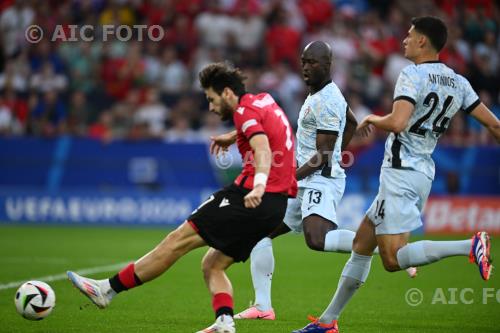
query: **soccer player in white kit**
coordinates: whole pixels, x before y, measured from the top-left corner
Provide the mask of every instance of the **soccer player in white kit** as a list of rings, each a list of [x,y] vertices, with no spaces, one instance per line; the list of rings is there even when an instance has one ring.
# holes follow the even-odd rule
[[[313,41],[305,47],[301,57],[303,76],[310,92],[301,108],[298,121],[296,158],[298,163],[297,174],[299,189],[297,198],[289,199],[284,222],[275,232],[260,241],[253,249],[251,255],[251,267],[252,279],[255,291],[255,304],[235,315],[235,319],[255,319],[274,320],[276,316],[271,303],[271,289],[274,261],[271,239],[290,231],[303,232],[307,247],[317,251],[351,253],[355,232],[348,230],[337,229],[339,222],[336,215],[337,209],[344,192],[346,176],[341,164],[341,152],[345,149],[352,137],[356,128],[357,122],[341,91],[331,79],[332,50],[327,43],[320,41]],[[416,269],[411,267],[408,272],[413,278]]]
[[[450,256],[469,256],[470,261],[477,264],[482,278],[488,281],[491,271],[489,235],[485,232],[477,232],[471,239],[459,241],[420,241],[408,244],[409,233],[422,225],[420,214],[429,194],[434,176],[434,164],[431,156],[440,135],[446,130],[452,117],[458,112],[466,112],[478,120],[500,143],[500,122],[481,101],[467,80],[439,61],[439,52],[447,41],[447,29],[443,22],[436,17],[421,17],[412,19],[412,25],[404,42],[405,56],[414,63],[401,71],[395,89],[392,113],[385,116],[368,115],[357,128],[361,131],[371,125],[391,133],[386,141],[384,157],[381,170],[379,191],[356,234],[351,255],[343,270],[335,295],[323,314],[302,329],[293,333],[338,333],[337,320],[341,312],[356,291],[367,279],[374,249],[378,246],[384,267],[388,271],[393,272],[413,266],[422,266]]]
[[[271,305],[271,281],[274,268],[274,261],[271,239],[291,231],[304,232],[306,244],[312,249],[320,251],[351,252],[354,232],[347,230],[337,230],[336,210],[345,189],[345,173],[341,166],[341,152],[349,142],[356,129],[357,122],[345,99],[339,89],[331,79],[332,52],[329,45],[320,41],[315,41],[306,46],[301,57],[304,80],[311,90],[300,111],[296,155],[298,165],[297,172],[299,191],[297,198],[288,200],[288,205],[284,221],[273,233],[259,242],[253,249],[251,255],[251,271],[256,297],[254,305],[235,316],[235,319],[260,319],[275,320],[275,315]],[[212,152],[217,153],[234,142],[234,132],[212,138]]]

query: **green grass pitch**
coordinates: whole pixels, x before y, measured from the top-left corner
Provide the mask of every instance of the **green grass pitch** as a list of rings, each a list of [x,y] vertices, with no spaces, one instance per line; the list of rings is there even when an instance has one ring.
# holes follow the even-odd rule
[[[488,283],[481,280],[475,265],[469,264],[466,257],[449,258],[438,263],[420,268],[417,279],[410,279],[404,272],[390,273],[384,272],[379,258],[375,257],[369,279],[345,310],[340,322],[341,332],[357,333],[380,332],[436,333],[447,332],[500,332],[500,279],[494,275]],[[0,289],[0,332],[68,333],[73,332],[111,332],[128,333],[144,332],[191,333],[210,325],[214,319],[209,295],[204,285],[199,263],[206,249],[199,249],[183,258],[168,272],[159,278],[139,288],[119,295],[107,310],[100,310],[93,306],[66,280],[48,282],[56,292],[57,304],[52,314],[42,321],[32,322],[25,320],[16,313],[13,301],[16,288]],[[63,273],[69,269],[73,270],[108,265],[138,258],[158,243],[169,230],[161,229],[72,227],[9,226],[2,225],[0,229],[0,284]],[[273,303],[277,316],[277,321],[237,321],[237,333],[262,332],[290,332],[305,325],[307,314],[319,315],[330,300],[345,262],[348,258],[348,254],[319,253],[307,249],[301,235],[288,235],[274,240],[276,267],[273,283]],[[235,311],[244,309],[253,298],[248,262],[230,267],[228,274],[234,284]],[[422,291],[423,301],[419,306],[409,306],[405,300],[405,295],[412,287]],[[500,241],[493,240],[493,257],[500,257]],[[91,275],[95,278],[108,277],[116,272],[105,272]]]

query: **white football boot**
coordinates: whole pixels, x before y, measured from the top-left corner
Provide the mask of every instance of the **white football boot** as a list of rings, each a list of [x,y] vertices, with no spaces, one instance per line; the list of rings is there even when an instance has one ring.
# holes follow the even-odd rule
[[[77,274],[71,271],[67,271],[67,275],[72,284],[83,294],[91,300],[95,305],[101,309],[106,308],[110,303],[112,299],[116,294],[109,285],[106,280],[96,280],[84,277]]]
[[[235,325],[233,318],[229,315],[220,315],[216,320],[214,324],[200,331],[196,332],[197,333],[234,333],[236,332]]]

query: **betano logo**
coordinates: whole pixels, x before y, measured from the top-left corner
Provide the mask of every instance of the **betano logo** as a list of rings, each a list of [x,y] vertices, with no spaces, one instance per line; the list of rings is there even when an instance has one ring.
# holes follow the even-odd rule
[[[427,203],[424,213],[425,219],[425,229],[426,233],[472,233],[478,230],[484,230],[492,234],[500,235],[500,198],[490,197],[449,197],[445,198],[430,198]]]

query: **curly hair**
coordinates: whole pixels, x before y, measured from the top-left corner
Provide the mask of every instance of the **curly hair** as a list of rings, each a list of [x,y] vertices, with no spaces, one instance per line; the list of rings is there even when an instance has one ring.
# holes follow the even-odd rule
[[[212,88],[219,96],[226,87],[230,88],[237,96],[243,96],[246,92],[244,81],[246,78],[239,69],[234,67],[227,63],[221,62],[213,63],[208,65],[201,70],[199,74],[199,80],[203,89],[207,89]]]

